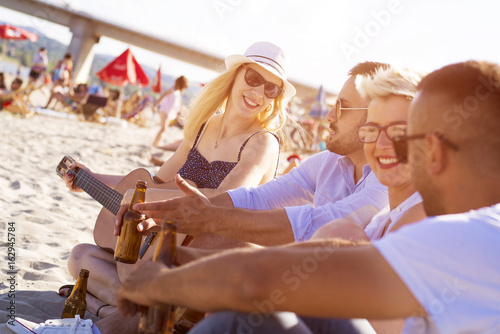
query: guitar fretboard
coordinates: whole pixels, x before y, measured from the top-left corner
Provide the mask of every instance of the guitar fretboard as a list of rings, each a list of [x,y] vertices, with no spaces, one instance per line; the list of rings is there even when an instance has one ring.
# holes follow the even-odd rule
[[[75,179],[75,184],[87,193],[93,198],[97,201],[108,210],[116,216],[120,208],[121,202],[124,196],[87,173],[85,170],[80,169],[76,172]]]

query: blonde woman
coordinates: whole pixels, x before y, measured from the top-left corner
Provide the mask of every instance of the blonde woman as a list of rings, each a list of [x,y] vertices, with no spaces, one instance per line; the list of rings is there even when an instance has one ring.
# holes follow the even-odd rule
[[[272,131],[277,131],[283,126],[286,119],[284,99],[295,95],[295,89],[287,80],[285,69],[285,58],[284,51],[276,45],[266,42],[257,42],[249,47],[243,55],[231,55],[225,59],[227,70],[205,86],[192,103],[185,124],[183,141],[173,155],[165,162],[156,175],[157,179],[167,183],[163,189],[154,189],[148,188],[146,197],[148,202],[182,195],[172,181],[177,173],[194,184],[208,197],[232,189],[245,186],[257,186],[274,178],[277,168],[279,152],[279,140]],[[81,244],[74,248],[69,259],[69,270],[75,278],[81,268],[88,268],[93,274],[89,281],[88,290],[107,304],[115,305],[115,293],[121,281],[128,274],[129,268],[122,269],[127,264],[116,263],[112,254],[95,245]],[[96,173],[80,163],[74,163],[71,168],[80,167],[102,182],[113,188],[123,179],[124,175],[108,175]],[[72,173],[63,177],[67,185],[72,191],[83,191],[73,183],[74,177]],[[128,190],[124,195],[123,203],[128,203],[134,190]],[[110,310],[98,315],[103,316],[114,310],[110,307],[105,307]],[[98,312],[89,305],[91,311]]]

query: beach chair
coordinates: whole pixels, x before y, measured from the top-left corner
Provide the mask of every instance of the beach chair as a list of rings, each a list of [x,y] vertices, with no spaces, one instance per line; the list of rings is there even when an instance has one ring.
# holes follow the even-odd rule
[[[142,116],[141,112],[148,106],[151,104],[152,100],[151,96],[145,95],[140,100],[137,104],[133,109],[126,113],[122,113],[122,114],[121,118],[134,123],[140,126],[145,126],[146,121]]]
[[[78,84],[72,93],[65,94],[57,93],[53,96],[56,101],[52,109],[70,113],[75,113],[78,108],[82,102],[88,98],[88,93],[87,95],[88,88],[87,84]]]
[[[22,87],[13,92],[11,92],[4,94],[0,94],[0,105],[2,109],[10,112],[14,114],[18,114],[25,118],[29,118],[36,114],[36,110],[31,104],[29,100],[31,93],[38,89],[42,87],[34,84],[29,84],[25,87]]]
[[[76,110],[77,115],[87,121],[93,121],[100,122],[100,117],[107,117],[106,112],[97,113],[98,109],[102,109],[103,111],[108,101],[108,97],[97,95],[89,95],[84,101],[80,103]]]

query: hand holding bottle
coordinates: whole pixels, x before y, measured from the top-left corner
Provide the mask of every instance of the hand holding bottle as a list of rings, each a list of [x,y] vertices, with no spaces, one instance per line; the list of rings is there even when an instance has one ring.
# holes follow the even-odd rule
[[[117,307],[122,315],[134,316],[140,310],[140,306],[150,306],[155,305],[160,302],[153,297],[158,296],[158,291],[152,290],[152,282],[165,271],[165,272],[170,270],[161,262],[148,261],[140,261],[136,265],[133,271],[127,279],[122,285],[118,291],[117,296]]]
[[[115,249],[114,258],[117,261],[132,264],[136,262],[138,258],[142,239],[142,233],[138,230],[137,226],[145,217],[138,212],[132,209],[135,204],[145,202],[146,190],[146,182],[138,180],[134,194],[127,211],[123,216],[123,229],[120,230]]]

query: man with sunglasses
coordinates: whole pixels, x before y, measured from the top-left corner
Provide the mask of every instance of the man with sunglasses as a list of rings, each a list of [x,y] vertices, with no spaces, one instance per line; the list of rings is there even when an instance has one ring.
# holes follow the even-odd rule
[[[356,127],[366,121],[367,103],[356,90],[354,81],[357,75],[372,75],[378,68],[388,68],[387,64],[367,62],[356,65],[349,73],[349,78],[342,88],[335,106],[325,118],[330,124],[331,134],[327,140],[328,151],[320,153],[308,159],[289,173],[256,188],[241,188],[224,193],[209,200],[182,182],[179,177],[176,181],[178,185],[188,196],[163,202],[147,203],[139,209],[149,217],[161,221],[162,216],[178,219],[180,232],[196,236],[193,245],[205,247],[214,241],[214,234],[236,240],[268,246],[308,240],[318,228],[335,219],[349,216],[363,228],[380,209],[387,205],[387,188],[381,185],[367,164],[363,151],[363,145],[357,138]],[[276,85],[258,79],[254,74],[246,72],[245,79],[249,85],[264,85],[271,94]],[[151,221],[143,223],[147,229]]]
[[[137,304],[178,303],[190,307],[202,307],[208,311],[231,309],[252,313],[216,313],[198,325],[191,333],[311,333],[292,313],[270,313],[276,311],[292,311],[305,316],[378,319],[407,318],[404,333],[500,333],[500,269],[498,258],[500,251],[500,134],[500,66],[492,63],[471,61],[447,66],[428,75],[419,83],[417,95],[411,104],[407,134],[396,140],[400,145],[397,154],[408,162],[413,180],[423,198],[426,211],[430,217],[401,229],[371,244],[356,245],[338,240],[311,241],[282,247],[272,247],[261,250],[236,250],[171,270],[157,263],[143,263],[118,294],[118,304],[121,312],[131,314],[137,312]],[[366,333],[361,329],[352,327],[341,333]],[[317,329],[313,333],[336,333]]]

